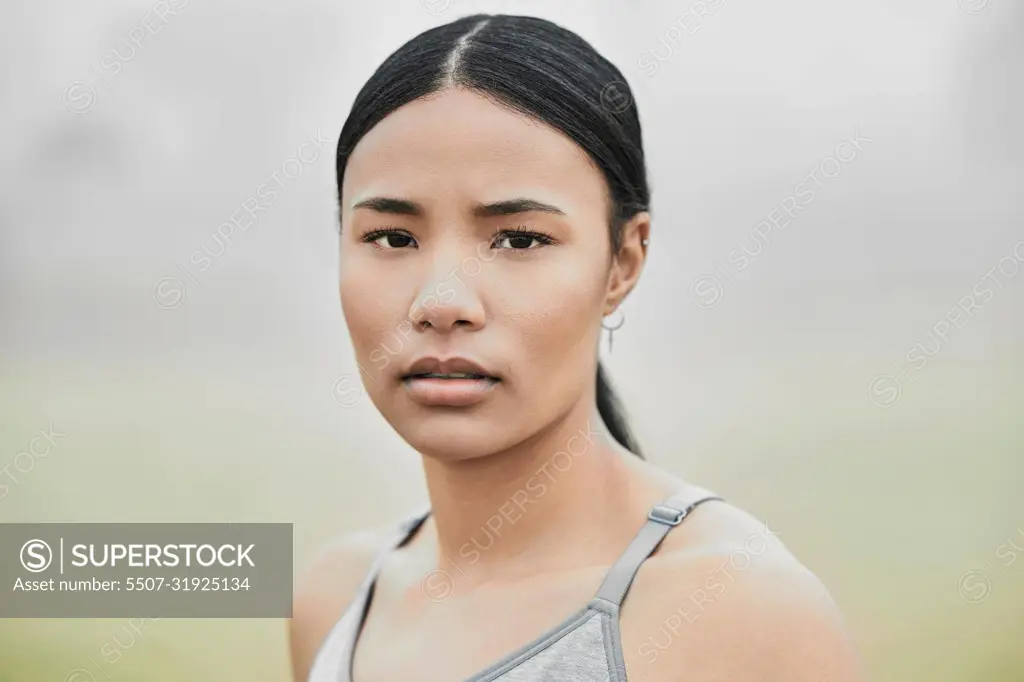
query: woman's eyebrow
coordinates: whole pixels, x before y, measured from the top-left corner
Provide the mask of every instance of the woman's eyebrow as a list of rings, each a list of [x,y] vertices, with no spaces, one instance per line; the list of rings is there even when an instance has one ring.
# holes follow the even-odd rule
[[[373,197],[354,203],[351,210],[366,209],[381,213],[421,217],[425,214],[423,207],[416,203],[408,200],[386,197]]]
[[[517,198],[510,200],[476,206],[473,212],[476,217],[483,217],[506,216],[529,212],[544,212],[559,215],[565,215],[564,211],[555,206],[527,198]]]
[[[564,211],[555,206],[527,198],[518,198],[487,204],[481,204],[474,207],[473,214],[477,217],[485,217],[506,216],[529,212],[543,212],[558,215],[565,215]],[[353,204],[352,210],[365,209],[388,214],[421,217],[425,215],[425,209],[419,204],[412,201],[390,197],[371,197]]]

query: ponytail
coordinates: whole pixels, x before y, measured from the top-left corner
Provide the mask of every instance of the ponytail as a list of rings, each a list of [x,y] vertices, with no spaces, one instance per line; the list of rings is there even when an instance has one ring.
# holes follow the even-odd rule
[[[614,392],[603,367],[599,361],[597,367],[596,401],[599,413],[609,432],[617,442],[641,459],[644,458],[638,443],[632,433],[620,402]]]

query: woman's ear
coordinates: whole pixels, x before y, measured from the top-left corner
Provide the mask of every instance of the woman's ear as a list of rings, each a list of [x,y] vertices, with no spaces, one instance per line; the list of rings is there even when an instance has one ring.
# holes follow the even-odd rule
[[[634,216],[623,226],[620,238],[620,248],[617,254],[613,254],[608,280],[604,315],[608,315],[616,309],[635,286],[642,271],[646,258],[651,225],[650,213],[644,211]]]

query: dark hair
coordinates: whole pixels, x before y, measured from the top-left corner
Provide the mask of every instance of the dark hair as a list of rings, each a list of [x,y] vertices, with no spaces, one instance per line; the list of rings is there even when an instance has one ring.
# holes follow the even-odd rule
[[[477,92],[499,103],[561,131],[585,150],[604,176],[610,189],[611,208],[609,222],[613,257],[620,247],[622,226],[637,213],[648,210],[649,200],[640,124],[630,90],[621,72],[580,36],[544,19],[523,16],[476,14],[422,32],[389,56],[360,90],[340,134],[337,152],[337,178],[339,201],[348,156],[362,137],[376,124],[398,108],[423,96],[457,86]],[[597,407],[602,418],[614,439],[642,459],[642,453],[599,361],[597,375]]]

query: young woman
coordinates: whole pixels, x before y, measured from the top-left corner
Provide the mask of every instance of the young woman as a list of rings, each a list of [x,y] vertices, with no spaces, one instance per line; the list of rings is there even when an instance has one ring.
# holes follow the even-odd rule
[[[389,423],[423,458],[430,509],[338,542],[322,553],[298,583],[291,632],[296,682],[675,681],[842,682],[858,679],[856,661],[833,603],[817,579],[790,555],[766,525],[709,492],[677,479],[642,458],[596,358],[602,328],[638,281],[648,251],[651,223],[640,123],[623,75],[580,37],[547,21],[529,17],[475,15],[426,31],[391,55],[361,90],[340,135],[336,165],[340,206],[340,298],[367,393]]]

